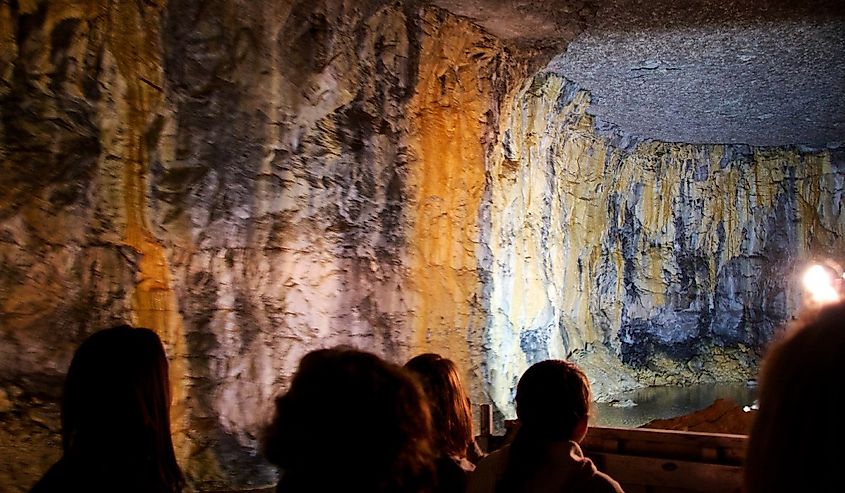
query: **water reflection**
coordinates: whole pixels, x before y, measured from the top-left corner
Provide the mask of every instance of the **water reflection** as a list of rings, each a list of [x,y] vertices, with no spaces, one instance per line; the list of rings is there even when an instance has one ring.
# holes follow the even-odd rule
[[[624,427],[638,427],[655,419],[665,419],[684,415],[707,407],[719,398],[728,398],[733,400],[740,406],[751,405],[756,397],[756,387],[741,383],[713,383],[682,386],[648,387],[618,394],[614,403],[594,403],[594,415],[590,424],[597,426]],[[637,405],[629,407],[624,407],[629,400]]]

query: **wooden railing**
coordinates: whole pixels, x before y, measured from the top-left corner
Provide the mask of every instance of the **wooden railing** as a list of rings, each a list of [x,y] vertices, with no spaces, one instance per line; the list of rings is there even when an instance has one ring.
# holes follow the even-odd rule
[[[599,469],[608,474],[621,484],[627,493],[728,493],[741,491],[742,469],[747,439],[746,435],[736,435],[665,430],[592,427],[581,444],[584,451],[596,464]],[[483,448],[495,449],[503,443],[504,438],[492,434],[488,410],[482,409],[479,443]]]
[[[595,427],[590,429],[582,445],[584,452],[593,459],[599,469],[608,474],[622,484],[627,493],[712,492],[740,492],[742,482],[742,468],[747,438],[743,435],[734,435],[648,429],[628,429]]]

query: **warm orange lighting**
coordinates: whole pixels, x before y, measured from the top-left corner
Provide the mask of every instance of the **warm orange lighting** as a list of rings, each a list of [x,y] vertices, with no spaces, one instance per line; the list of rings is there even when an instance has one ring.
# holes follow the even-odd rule
[[[803,275],[803,283],[805,288],[814,302],[821,304],[833,303],[839,301],[840,297],[839,293],[834,284],[838,279],[838,275],[836,275],[828,268],[819,264],[814,264]]]

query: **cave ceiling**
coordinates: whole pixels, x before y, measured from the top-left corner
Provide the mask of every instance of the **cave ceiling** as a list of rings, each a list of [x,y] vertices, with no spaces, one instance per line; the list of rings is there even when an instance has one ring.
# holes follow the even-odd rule
[[[547,68],[573,81],[593,95],[590,110],[600,131],[617,132],[640,140],[651,139],[670,142],[704,143],[776,146],[841,147],[845,141],[845,0],[779,1],[672,1],[614,0],[597,2],[577,1],[434,0],[436,5],[473,20],[495,35],[522,47],[529,46],[541,50],[551,60]]]

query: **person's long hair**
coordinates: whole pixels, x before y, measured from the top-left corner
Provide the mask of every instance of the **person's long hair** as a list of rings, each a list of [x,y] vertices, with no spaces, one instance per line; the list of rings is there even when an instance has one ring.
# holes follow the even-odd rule
[[[264,434],[265,457],[281,469],[281,479],[276,489],[280,492],[307,492],[364,491],[376,493],[399,492],[427,492],[432,490],[436,477],[430,413],[420,386],[408,372],[369,353],[343,347],[313,351],[303,358],[287,392],[276,400],[276,416]]]
[[[538,466],[542,464],[551,444],[571,440],[582,418],[589,416],[591,397],[589,381],[581,370],[574,364],[561,360],[546,360],[532,365],[521,377],[517,386],[516,403],[519,428],[511,445],[505,470],[496,485],[496,493],[520,492],[536,473]]]
[[[67,469],[72,476],[95,490],[109,483],[123,491],[156,492],[180,492],[184,486],[184,478],[175,458],[170,429],[169,412],[171,399],[167,360],[160,338],[152,330],[124,325],[93,333],[76,351],[67,374],[61,406],[63,460]]]
[[[426,353],[414,357],[405,364],[406,368],[419,378],[431,409],[433,425],[435,430],[435,447],[441,455],[467,459],[469,450],[473,443],[472,416],[468,398],[460,378],[457,367],[451,360],[432,353]]]
[[[842,447],[844,439],[841,410],[835,402],[845,376],[845,302],[840,302],[804,316],[792,325],[781,340],[772,345],[764,359],[760,376],[759,411],[754,420],[748,444],[744,472],[745,492],[750,493],[770,493],[804,491],[835,491],[841,488],[840,469],[845,458]]]

